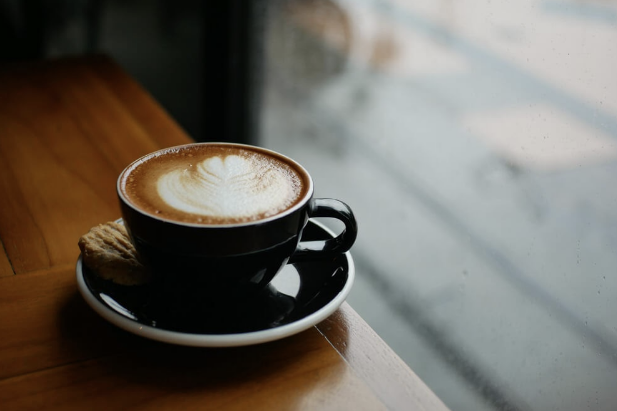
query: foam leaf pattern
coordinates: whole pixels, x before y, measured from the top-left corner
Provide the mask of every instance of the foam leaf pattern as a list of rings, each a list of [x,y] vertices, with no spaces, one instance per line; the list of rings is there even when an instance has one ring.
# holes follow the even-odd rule
[[[297,197],[298,185],[288,171],[260,161],[251,161],[251,159],[236,155],[229,155],[225,157],[212,157],[185,169],[175,170],[160,177],[157,183],[157,189],[160,197],[171,207],[187,213],[212,217],[247,219],[255,216],[264,217],[275,214],[289,207]]]

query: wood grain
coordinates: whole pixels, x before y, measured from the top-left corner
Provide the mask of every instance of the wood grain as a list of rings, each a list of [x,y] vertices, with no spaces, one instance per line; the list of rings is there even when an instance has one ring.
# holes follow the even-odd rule
[[[123,168],[136,158],[163,147],[191,142],[189,138],[141,88],[108,59],[97,57],[90,60],[63,60],[47,64],[5,69],[0,75],[0,156],[4,171],[0,178],[0,214],[12,217],[0,220],[0,235],[14,271],[18,274],[74,262],[78,254],[76,240],[93,225],[118,218],[120,214],[115,189],[116,179]]]
[[[0,402],[5,410],[30,410],[42,408],[52,410],[74,409],[79,410],[140,409],[151,410],[204,409],[245,410],[250,409],[274,410],[278,409],[337,410],[353,408],[360,410],[381,410],[385,408],[353,373],[346,371],[347,366],[336,359],[331,350],[316,350],[298,353],[293,344],[277,344],[252,351],[253,357],[241,356],[239,361],[232,351],[204,350],[166,353],[167,347],[158,347],[154,350],[132,351],[121,355],[92,360],[31,374],[21,377],[0,381]],[[320,335],[313,333],[308,335],[308,342],[318,340]],[[275,347],[283,350],[273,356]]]
[[[125,335],[103,321],[88,307],[78,293],[76,286],[74,265],[67,265],[48,270],[32,273],[26,276],[15,276],[0,278],[0,336],[0,379],[11,377],[86,359],[102,356],[116,351],[129,342]]]
[[[317,330],[313,328],[286,340],[250,347],[231,349],[204,349],[166,345],[142,339],[112,327],[94,314],[77,293],[73,266],[20,276],[0,278],[0,336],[0,402],[4,409],[34,409],[44,405],[46,409],[110,409],[130,407],[149,409],[176,409],[181,404],[193,407],[199,404],[209,404],[212,408],[241,409],[259,404],[262,409],[282,408],[287,409],[339,409],[352,398],[358,403],[356,409],[380,409],[384,407],[364,381],[355,374]]]
[[[348,304],[344,303],[337,312],[316,327],[333,346],[354,370],[358,376],[378,394],[381,401],[390,409],[437,410],[448,409],[420,379],[391,349]]]

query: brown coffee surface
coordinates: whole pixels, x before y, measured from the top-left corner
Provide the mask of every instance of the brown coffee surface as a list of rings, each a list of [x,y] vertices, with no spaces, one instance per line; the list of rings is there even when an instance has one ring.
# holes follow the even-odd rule
[[[244,146],[208,143],[176,147],[154,153],[131,164],[121,175],[119,188],[124,197],[135,207],[147,213],[164,219],[195,224],[230,224],[261,220],[280,213],[292,207],[305,197],[310,185],[309,179],[305,172],[283,157],[267,151]]]

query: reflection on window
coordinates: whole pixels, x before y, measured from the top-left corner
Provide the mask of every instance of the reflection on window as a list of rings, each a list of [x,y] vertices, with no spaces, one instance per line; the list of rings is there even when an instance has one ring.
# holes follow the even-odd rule
[[[529,1],[524,2],[367,0],[273,1],[267,12],[265,85],[261,143],[298,159],[313,174],[318,195],[345,199],[359,216],[360,236],[353,250],[358,279],[349,302],[452,409],[613,409],[617,403],[617,321],[614,315],[617,292],[617,192],[614,188],[617,171],[617,86],[613,73],[617,58],[617,2]]]

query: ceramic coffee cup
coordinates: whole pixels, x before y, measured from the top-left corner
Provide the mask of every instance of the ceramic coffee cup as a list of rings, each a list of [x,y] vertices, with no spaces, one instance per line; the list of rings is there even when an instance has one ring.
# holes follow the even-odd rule
[[[134,161],[120,174],[117,185],[123,220],[142,261],[151,269],[158,284],[171,284],[197,288],[213,295],[232,292],[242,294],[261,289],[288,263],[328,259],[349,250],[357,237],[357,226],[352,210],[340,200],[313,198],[313,181],[304,167],[288,157],[267,149],[246,145],[226,143],[195,143],[157,151]],[[338,236],[324,241],[302,242],[302,232],[309,219],[315,217],[328,217],[342,221],[345,228]]]

